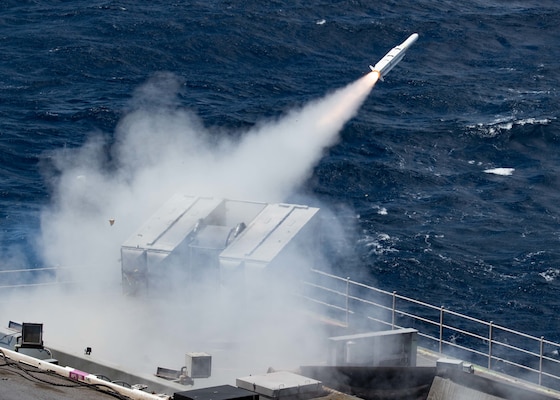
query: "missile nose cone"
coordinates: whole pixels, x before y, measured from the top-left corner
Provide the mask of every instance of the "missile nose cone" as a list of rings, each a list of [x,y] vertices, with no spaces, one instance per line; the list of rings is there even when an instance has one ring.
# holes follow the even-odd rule
[[[410,35],[402,45],[404,47],[407,47],[415,43],[419,36],[417,33],[414,33]],[[405,45],[406,43],[406,46]]]

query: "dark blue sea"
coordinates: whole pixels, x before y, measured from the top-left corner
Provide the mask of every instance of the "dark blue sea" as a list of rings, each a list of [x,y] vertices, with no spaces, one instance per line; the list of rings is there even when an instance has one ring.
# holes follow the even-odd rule
[[[206,188],[198,181],[213,178],[208,171],[228,151],[208,150],[241,140],[259,127],[304,107],[363,77],[386,52],[416,31],[420,37],[400,64],[373,88],[364,103],[283,200],[328,207],[346,236],[339,241],[349,247],[333,256],[338,271],[385,289],[552,340],[560,340],[560,28],[560,3],[555,0],[490,0],[269,1],[219,1],[3,0],[0,4],[0,224],[1,266],[5,269],[30,268],[72,262],[71,252],[100,246],[82,213],[116,219],[115,228],[125,213],[136,223],[169,193],[155,184],[139,184],[167,178],[151,166],[182,159],[181,176],[194,176],[192,190]],[[185,146],[182,127],[205,133],[205,147],[197,148],[200,138],[194,134]],[[62,234],[53,217],[75,222],[74,231]],[[265,170],[257,164],[246,174],[230,179],[231,184]],[[190,162],[201,152],[209,152],[208,165]],[[149,197],[147,211],[130,211]],[[306,132],[293,141],[294,153],[306,138]],[[110,194],[119,192],[128,200],[122,205]],[[280,169],[292,166],[289,151]],[[141,132],[133,146],[126,136]],[[54,247],[66,248],[59,260]]]

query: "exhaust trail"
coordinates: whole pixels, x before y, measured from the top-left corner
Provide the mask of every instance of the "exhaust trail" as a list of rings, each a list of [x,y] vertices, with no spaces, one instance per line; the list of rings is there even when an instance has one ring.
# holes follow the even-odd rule
[[[332,100],[326,99],[325,103],[329,110],[326,110],[326,115],[318,121],[319,127],[333,125],[333,128],[342,129],[343,125],[355,115],[369,94],[379,78],[378,72],[371,72],[348,86],[334,93]]]
[[[376,72],[371,72],[358,80],[319,99],[311,102],[300,109],[294,110],[275,122],[268,121],[252,130],[233,152],[229,154],[223,164],[238,167],[220,171],[229,175],[228,182],[236,182],[238,192],[229,194],[234,196],[247,195],[268,201],[281,201],[306,179],[322,156],[326,148],[336,143],[345,124],[355,116],[374,86],[379,76]],[[251,179],[240,182],[238,176],[251,177]],[[249,185],[243,188],[243,182]]]

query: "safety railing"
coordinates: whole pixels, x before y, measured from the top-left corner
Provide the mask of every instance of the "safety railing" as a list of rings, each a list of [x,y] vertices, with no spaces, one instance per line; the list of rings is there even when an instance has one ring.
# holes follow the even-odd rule
[[[491,321],[485,321],[450,310],[442,306],[436,306],[392,292],[386,291],[354,281],[313,269],[312,278],[303,282],[303,296],[324,316],[329,318],[331,322],[345,327],[383,330],[405,328],[414,328],[418,330],[419,340],[421,346],[448,356],[453,357],[547,387],[558,389],[560,385],[560,361],[559,354],[560,344],[524,333],[496,324]]]
[[[407,328],[415,328],[418,332],[420,345],[431,350],[522,379],[555,389],[560,389],[560,343],[533,336],[487,321],[479,319],[392,292],[379,289],[353,280],[326,273],[318,270],[312,270],[312,276],[302,283],[302,296],[308,301],[308,305],[325,317],[329,318],[331,323],[350,328],[380,330]],[[0,271],[0,303],[3,294],[32,286],[44,286],[68,284],[63,274],[64,268],[44,268],[35,270],[20,270]],[[29,274],[34,274],[34,279],[30,279]]]
[[[92,283],[107,285],[113,285],[117,284],[113,277],[107,277],[102,274],[93,274],[84,267],[43,267],[39,268],[14,269],[6,270],[0,270],[0,303],[9,298],[13,302],[15,298],[10,296],[29,289],[65,286],[69,286],[80,283],[88,285]]]
[[[56,283],[58,282],[57,273],[60,269],[59,267],[45,267],[32,269],[30,268],[22,269],[0,270],[0,290],[4,289],[25,288],[23,287],[42,286]]]

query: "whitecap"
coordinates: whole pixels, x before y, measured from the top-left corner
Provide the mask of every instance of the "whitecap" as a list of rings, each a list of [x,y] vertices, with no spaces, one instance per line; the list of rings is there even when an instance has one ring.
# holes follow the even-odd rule
[[[560,276],[560,269],[550,268],[547,269],[547,270],[540,273],[538,274],[545,279],[545,281],[549,282],[553,281]]]
[[[389,253],[398,252],[398,250],[392,247],[395,241],[388,234],[384,233],[379,233],[375,235],[365,235],[361,240],[360,238],[359,243],[367,248],[370,255],[380,255]]]
[[[516,124],[521,125],[526,125],[528,124],[533,125],[548,125],[551,121],[551,120],[546,118],[542,119],[532,118],[526,118],[528,119],[524,119],[516,121]]]
[[[547,118],[535,118],[515,119],[515,117],[496,117],[493,122],[471,124],[467,125],[467,128],[477,130],[483,137],[494,137],[498,135],[502,132],[511,130],[514,126],[535,125],[547,125],[551,123],[551,119]]]
[[[377,210],[377,214],[382,215],[387,215],[388,213],[386,208],[381,206],[376,205],[372,207],[372,208]]]
[[[505,168],[501,167],[503,168],[496,168],[488,169],[484,170],[485,173],[499,175],[504,176],[508,176],[512,175],[515,170],[514,168]]]

